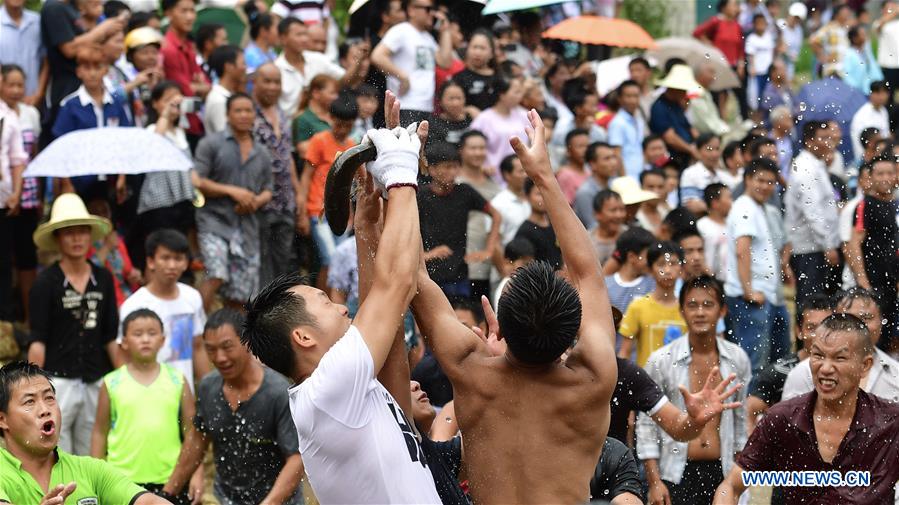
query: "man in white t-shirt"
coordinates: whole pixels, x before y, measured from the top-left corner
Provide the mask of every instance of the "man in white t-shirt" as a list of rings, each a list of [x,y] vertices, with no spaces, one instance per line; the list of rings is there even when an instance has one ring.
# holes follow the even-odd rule
[[[429,117],[434,107],[435,85],[435,63],[442,68],[448,68],[452,63],[452,43],[449,23],[445,15],[437,11],[433,0],[402,0],[409,21],[395,25],[389,29],[371,55],[371,62],[388,75],[387,87],[401,99],[405,108],[401,113],[402,124],[425,120]],[[435,16],[439,22],[437,29],[440,35],[439,47],[430,31],[435,27]]]
[[[546,148],[546,131],[537,113],[530,110],[529,148],[519,138],[512,139],[512,147],[543,199],[567,269],[567,281],[556,274],[547,262],[534,262],[515,271],[498,302],[498,327],[487,337],[506,340],[508,350],[501,356],[493,356],[485,342],[466,326],[459,323],[448,300],[437,285],[431,281],[423,264],[419,271],[418,292],[412,303],[415,317],[438,362],[453,385],[457,417],[465,444],[465,460],[472,500],[476,503],[582,503],[590,500],[589,484],[609,426],[609,404],[617,379],[617,365],[614,351],[615,333],[608,295],[591,240],[570,206],[553,173]]]
[[[179,232],[172,229],[160,229],[150,234],[146,240],[146,254],[148,282],[124,301],[119,310],[122,322],[132,311],[143,308],[151,309],[158,314],[163,323],[166,337],[165,344],[158,354],[156,359],[175,367],[187,377],[191,386],[212,369],[202,347],[202,335],[206,320],[201,295],[197,290],[178,281],[188,267],[189,244],[187,238]],[[121,343],[122,333],[119,327],[118,338]]]
[[[416,289],[416,274],[420,259],[421,243],[416,196],[419,151],[422,142],[407,130],[370,130],[367,135],[378,149],[378,158],[367,166],[368,172],[357,205],[355,228],[360,261],[360,308],[352,322],[345,306],[332,303],[324,292],[303,284],[297,275],[282,276],[271,283],[250,303],[242,340],[261,361],[298,384],[289,390],[291,414],[296,425],[305,468],[316,497],[323,504],[368,503],[437,503],[441,502],[411,417],[408,365],[401,331],[403,316]],[[375,245],[381,206],[379,194],[374,185],[386,189],[389,200],[381,237],[373,260],[368,253]],[[399,122],[399,107],[389,92],[386,101],[389,118]],[[426,125],[419,132],[426,134]]]

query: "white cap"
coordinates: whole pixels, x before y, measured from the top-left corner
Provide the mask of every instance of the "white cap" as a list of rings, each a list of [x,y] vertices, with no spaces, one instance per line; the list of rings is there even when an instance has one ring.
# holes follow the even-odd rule
[[[807,16],[808,12],[806,5],[800,2],[796,2],[790,5],[788,12],[790,16],[794,16],[800,18],[801,20],[805,20]]]

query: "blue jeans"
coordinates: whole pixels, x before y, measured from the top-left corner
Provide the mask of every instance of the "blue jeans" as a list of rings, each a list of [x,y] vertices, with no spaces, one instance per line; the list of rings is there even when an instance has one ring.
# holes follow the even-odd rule
[[[727,317],[728,325],[732,332],[733,339],[746,352],[750,359],[752,367],[752,373],[755,377],[770,361],[771,353],[771,335],[774,324],[773,305],[766,301],[764,304],[752,304],[739,297],[733,297],[727,296],[726,301],[728,310]]]
[[[770,340],[771,344],[770,361],[774,362],[779,359],[786,357],[791,353],[790,326],[790,317],[786,305],[771,305],[772,328]]]

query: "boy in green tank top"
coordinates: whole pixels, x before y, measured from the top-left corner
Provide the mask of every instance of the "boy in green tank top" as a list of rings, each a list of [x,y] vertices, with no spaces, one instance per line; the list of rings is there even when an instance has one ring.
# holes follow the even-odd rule
[[[104,459],[132,481],[152,492],[159,492],[173,471],[181,449],[182,429],[190,426],[195,412],[194,397],[184,376],[179,370],[167,364],[157,362],[157,355],[165,342],[163,323],[158,315],[150,309],[142,308],[130,313],[122,323],[122,348],[128,356],[128,363],[104,376],[99,395],[97,416],[91,442],[91,456]],[[203,493],[203,470],[199,468],[192,478],[188,491],[177,501],[187,503]]]

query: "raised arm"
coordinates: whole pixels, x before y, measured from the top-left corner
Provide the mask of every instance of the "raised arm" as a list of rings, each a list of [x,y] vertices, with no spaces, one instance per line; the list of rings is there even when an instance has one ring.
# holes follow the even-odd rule
[[[540,191],[559,244],[570,281],[579,292],[582,305],[582,321],[577,345],[569,357],[571,363],[580,362],[594,374],[609,378],[611,388],[615,382],[615,375],[609,372],[617,368],[614,350],[615,332],[608,294],[599,267],[599,262],[587,232],[571,208],[554,175],[550,164],[546,147],[545,131],[542,121],[536,111],[532,110],[527,113],[533,128],[526,129],[530,140],[530,147],[526,147],[520,138],[513,137],[510,142],[525,170]]]
[[[399,326],[402,322],[405,311],[416,289],[416,274],[420,258],[420,245],[421,241],[416,194],[420,141],[417,136],[405,130],[398,131],[398,136],[389,130],[371,130],[368,134],[378,151],[378,158],[367,167],[372,176],[366,179],[369,191],[373,191],[374,179],[387,190],[389,199],[384,220],[384,229],[374,262],[374,273],[368,299],[361,305],[354,322],[359,329],[373,357],[375,375],[379,374],[387,358]]]

